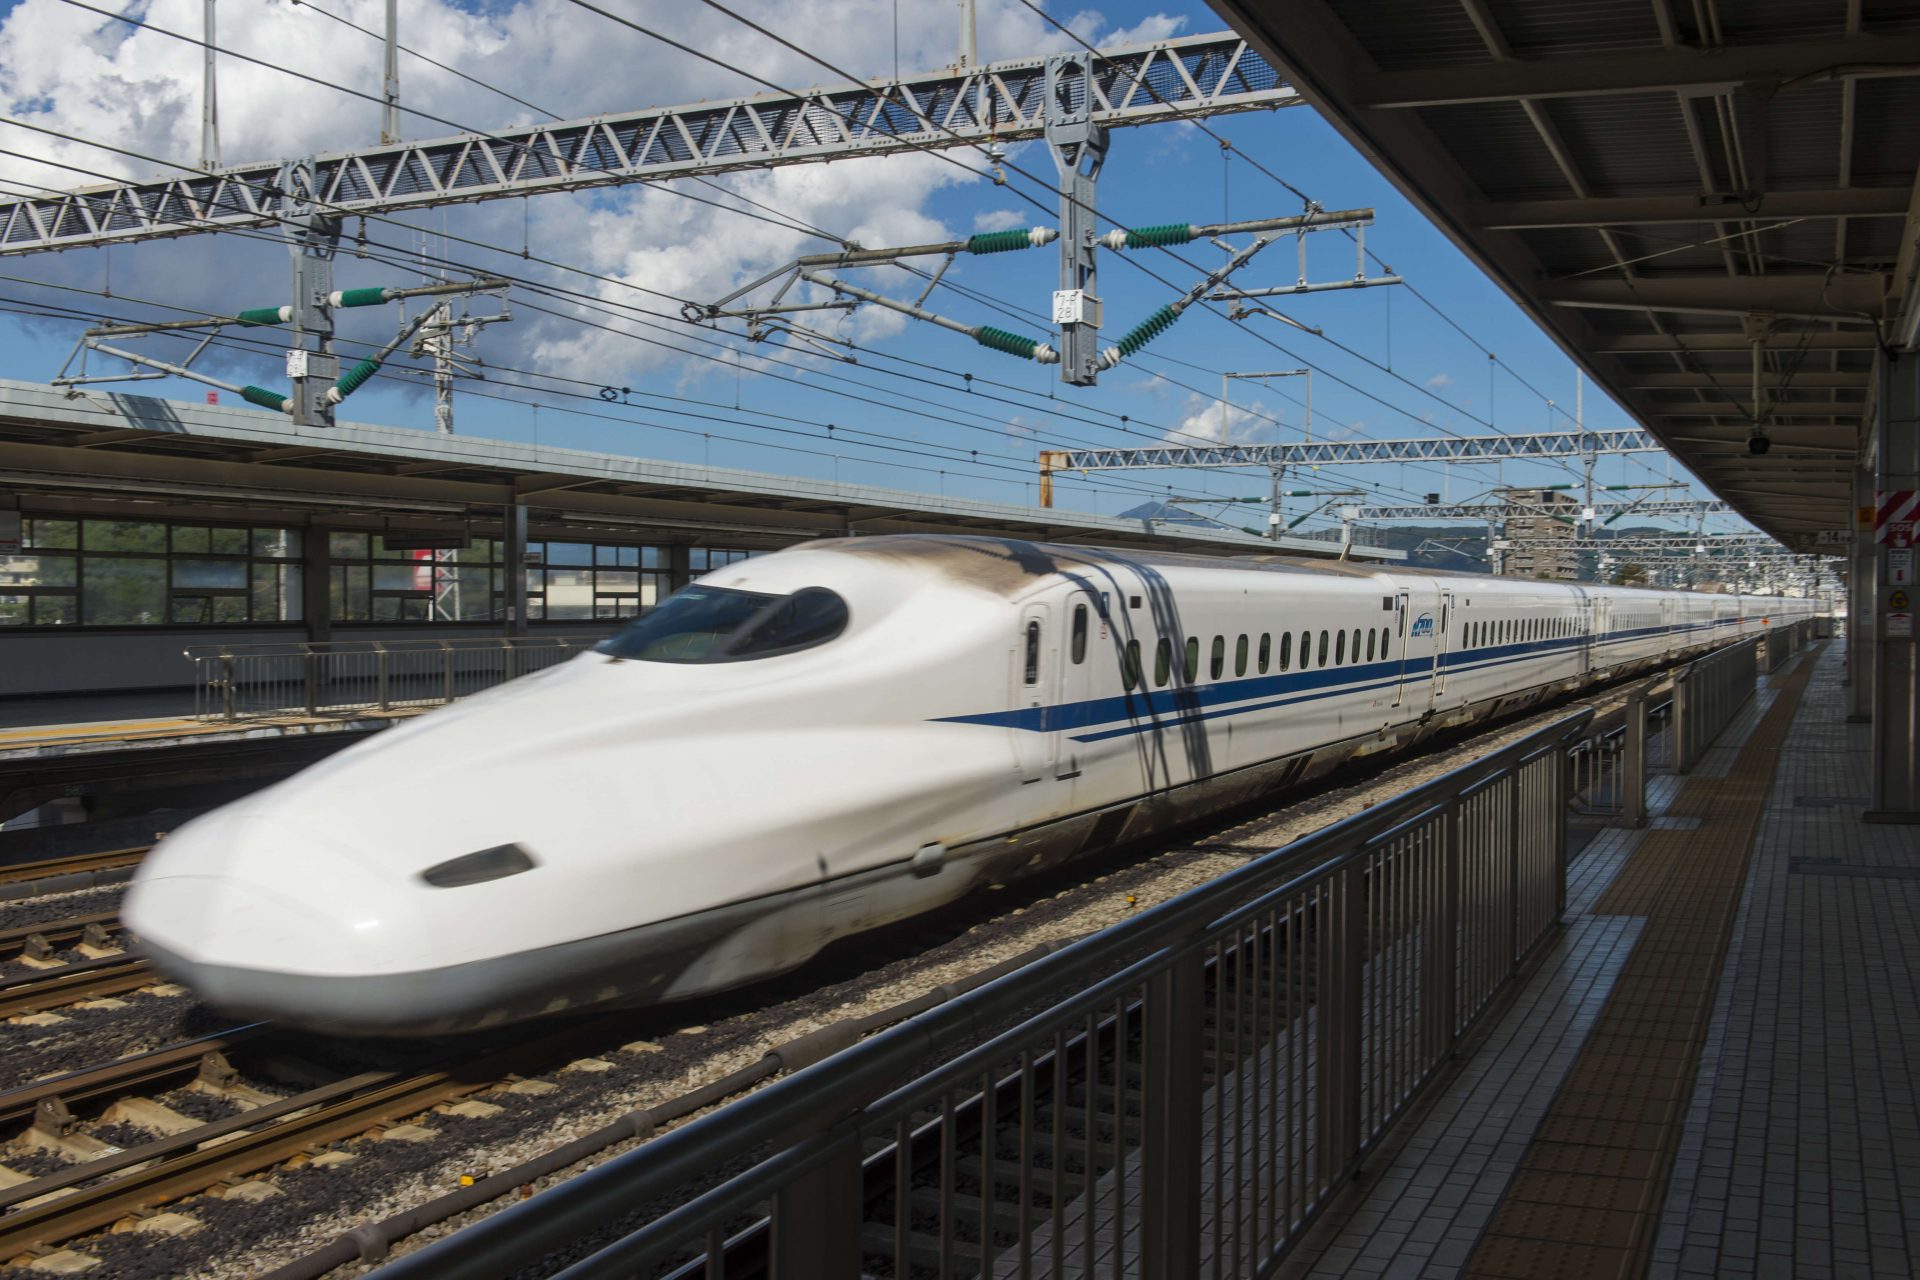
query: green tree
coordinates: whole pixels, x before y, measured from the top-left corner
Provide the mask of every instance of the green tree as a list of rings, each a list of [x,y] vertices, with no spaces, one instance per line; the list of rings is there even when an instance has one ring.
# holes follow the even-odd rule
[[[1613,584],[1622,586],[1643,585],[1648,581],[1648,571],[1643,565],[1636,563],[1627,563],[1620,566],[1613,575]]]

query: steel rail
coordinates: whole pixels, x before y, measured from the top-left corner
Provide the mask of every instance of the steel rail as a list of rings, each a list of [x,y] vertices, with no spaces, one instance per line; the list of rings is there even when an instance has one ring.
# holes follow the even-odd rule
[[[0,885],[30,881],[52,879],[64,876],[137,865],[153,846],[142,846],[95,852],[0,866]]]
[[[0,953],[24,949],[34,937],[42,937],[51,945],[81,939],[89,927],[97,925],[103,928],[118,928],[118,911],[105,911],[42,922],[33,923],[0,930]],[[10,958],[1,953],[0,959]]]
[[[261,1037],[272,1029],[271,1024],[263,1022],[237,1026],[127,1058],[40,1080],[0,1093],[0,1125],[32,1119],[42,1104],[57,1101],[71,1108],[75,1103],[125,1096],[137,1088],[185,1074],[198,1073],[210,1054],[220,1053]],[[0,1209],[8,1202],[0,1197]]]
[[[36,1013],[88,999],[117,995],[162,981],[145,958],[130,954],[72,963],[53,969],[0,977],[0,1019]]]

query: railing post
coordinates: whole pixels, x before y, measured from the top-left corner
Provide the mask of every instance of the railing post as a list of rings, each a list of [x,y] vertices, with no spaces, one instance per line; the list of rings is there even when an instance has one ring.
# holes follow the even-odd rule
[[[321,699],[320,692],[323,683],[318,673],[320,662],[325,656],[324,651],[316,651],[309,645],[303,648],[302,655],[306,710],[309,717],[318,717]]]
[[[1204,961],[1198,949],[1176,960],[1149,984],[1146,992],[1144,1129],[1142,1145],[1141,1280],[1182,1280],[1197,1273],[1201,1238],[1201,1179],[1203,1119]]]
[[[1457,1044],[1458,1011],[1460,895],[1464,857],[1465,801],[1456,795],[1450,802],[1443,819],[1441,861],[1436,905],[1422,958],[1425,1006],[1434,1010],[1439,1025],[1438,1043],[1450,1057]]]
[[[1322,914],[1317,923],[1319,946],[1317,1015],[1320,1033],[1318,1094],[1320,1103],[1322,1175],[1329,1191],[1341,1184],[1352,1167],[1360,1142],[1362,1119],[1361,1051],[1364,1027],[1365,878],[1357,859],[1331,875],[1332,902],[1322,899]]]
[[[389,677],[389,654],[384,643],[376,643],[377,669],[377,688],[379,708],[383,712],[390,709]]]
[[[1639,692],[1630,697],[1626,705],[1620,773],[1621,811],[1621,826],[1638,829],[1646,824],[1647,816],[1646,782],[1648,746],[1648,709],[1645,692]]]
[[[856,1135],[848,1134],[833,1157],[778,1192],[772,1206],[771,1275],[775,1280],[836,1280],[861,1274],[862,1177],[861,1151]]]
[[[222,694],[224,718],[229,722],[236,720],[235,679],[235,668],[233,655],[223,650],[220,656],[223,690]]]
[[[1507,922],[1506,955],[1510,976],[1518,970],[1522,947],[1521,915],[1524,899],[1522,884],[1524,861],[1522,848],[1524,835],[1523,812],[1523,790],[1521,769],[1515,765],[1507,776],[1508,798],[1506,817],[1509,835],[1507,846],[1507,909],[1504,914]]]
[[[1676,675],[1671,703],[1671,719],[1670,736],[1673,771],[1680,776],[1690,772],[1692,762],[1688,739],[1694,712],[1689,705],[1689,683],[1686,678],[1686,671]]]
[[[441,641],[443,657],[443,704],[449,704],[455,699],[454,684],[454,652],[449,642]]]

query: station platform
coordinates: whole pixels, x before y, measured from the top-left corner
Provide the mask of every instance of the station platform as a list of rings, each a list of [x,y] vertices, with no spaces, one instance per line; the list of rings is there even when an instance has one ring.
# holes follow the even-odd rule
[[[0,758],[80,747],[91,750],[115,746],[147,748],[163,747],[185,740],[279,737],[325,732],[366,731],[419,713],[424,707],[398,707],[389,711],[367,710],[328,715],[251,716],[236,722],[196,717],[191,692],[175,692],[67,698],[25,699],[0,702]]]
[[[1845,724],[1843,650],[1828,643],[1771,677],[1693,775],[1650,780],[1648,827],[1603,831],[1571,865],[1566,926],[1506,1005],[1284,1263],[1282,1276],[1327,1277],[1910,1277],[1920,1271],[1920,837],[1920,828],[1864,824],[1871,758],[1866,726]]]

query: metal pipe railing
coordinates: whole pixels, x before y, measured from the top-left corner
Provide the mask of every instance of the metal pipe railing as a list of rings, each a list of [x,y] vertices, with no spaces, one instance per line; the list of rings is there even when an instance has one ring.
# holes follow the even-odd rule
[[[1758,677],[1760,644],[1740,642],[1690,663],[1674,676],[1672,755],[1674,773],[1689,773],[1753,695]],[[1771,642],[1774,633],[1769,631],[1766,643]]]
[[[294,716],[317,717],[355,712],[432,707],[569,659],[601,642],[603,637],[487,637],[428,640],[308,642],[278,644],[189,646],[183,655],[194,664],[195,716],[203,720],[228,722]]]
[[[1315,833],[771,1085],[383,1268],[382,1280],[493,1280],[622,1228],[629,1231],[561,1276],[766,1274],[776,1280],[833,1275],[1095,1273],[1169,1277],[1199,1274],[1203,1257],[1228,1274],[1255,1274],[1286,1252],[1556,926],[1564,906],[1569,745],[1586,734],[1593,712],[1585,708],[1499,751]]]

